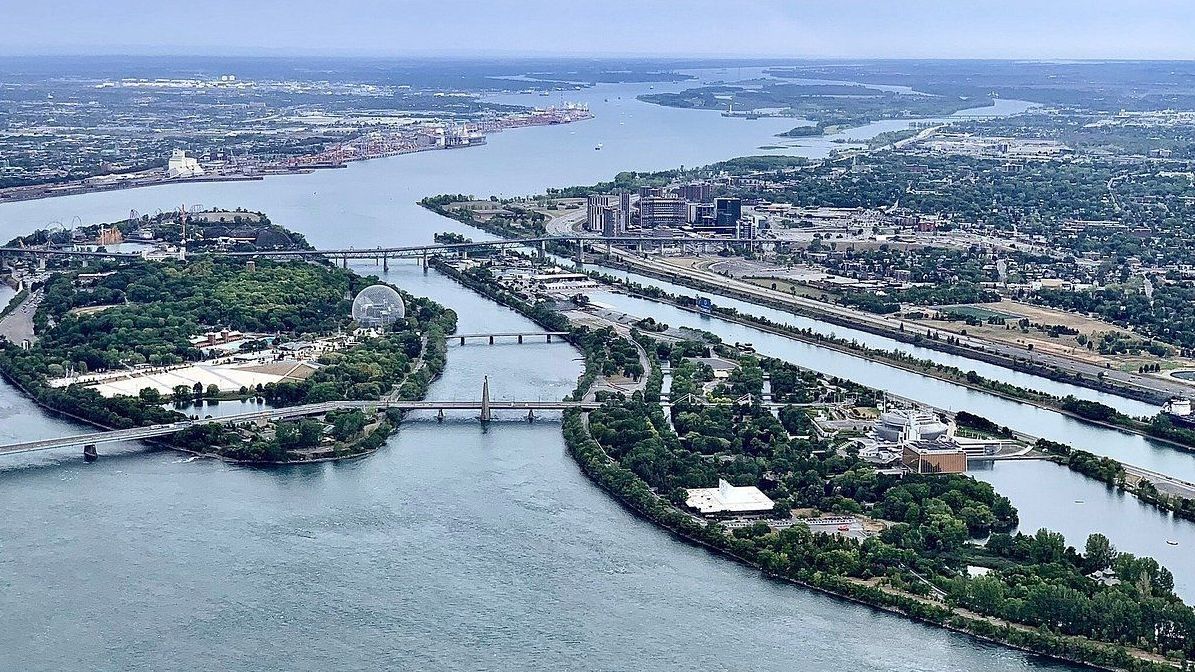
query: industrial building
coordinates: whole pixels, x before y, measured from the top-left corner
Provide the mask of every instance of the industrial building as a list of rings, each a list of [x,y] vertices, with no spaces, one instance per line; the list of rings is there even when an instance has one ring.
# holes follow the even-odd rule
[[[172,152],[167,165],[167,176],[170,178],[187,178],[200,176],[204,175],[204,171],[196,159],[187,157],[185,151],[180,149],[175,149]]]

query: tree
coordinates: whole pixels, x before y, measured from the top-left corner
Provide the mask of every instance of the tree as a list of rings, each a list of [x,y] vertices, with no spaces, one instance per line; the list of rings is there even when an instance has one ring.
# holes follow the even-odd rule
[[[1034,563],[1043,564],[1059,562],[1063,559],[1066,549],[1065,539],[1061,533],[1053,532],[1044,528],[1040,528],[1033,537],[1028,537],[1029,545],[1029,557]]]
[[[209,398],[214,398],[220,396],[220,391],[219,387],[215,384],[209,384],[207,388],[206,393]]]
[[[1107,537],[1098,533],[1093,533],[1087,537],[1084,555],[1086,570],[1090,572],[1102,570],[1111,566],[1116,557],[1117,552]]]
[[[149,404],[154,404],[156,405],[162,403],[162,397],[160,392],[156,388],[150,387],[146,387],[141,389],[138,396],[143,401]]]
[[[200,399],[203,394],[203,387],[201,383],[197,381],[194,384],[192,388],[192,392],[195,399]]]

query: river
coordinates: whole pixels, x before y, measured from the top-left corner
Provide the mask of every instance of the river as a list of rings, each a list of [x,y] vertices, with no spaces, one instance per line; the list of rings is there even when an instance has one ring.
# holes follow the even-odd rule
[[[375,455],[349,462],[270,469],[238,467],[133,445],[105,447],[101,460],[87,466],[73,451],[9,457],[0,466],[0,614],[0,669],[159,669],[183,666],[198,670],[420,668],[443,669],[752,669],[969,670],[1073,669],[782,584],[683,543],[631,515],[583,478],[564,450],[558,422],[502,422],[484,431],[466,416],[441,424],[416,416]],[[0,236],[11,237],[53,221],[100,221],[187,204],[256,208],[320,245],[373,245],[428,241],[436,230],[470,231],[414,206],[420,196],[445,192],[516,194],[603,179],[620,170],[693,165],[749,153],[792,124],[783,120],[742,120],[640,104],[632,96],[644,87],[616,85],[579,92],[599,116],[583,124],[499,133],[485,147],[455,152],[433,152],[351,165],[345,169],[245,183],[208,183],[91,194],[0,206]],[[451,346],[446,376],[431,387],[431,398],[475,398],[484,375],[490,375],[496,397],[558,398],[571,389],[579,372],[576,352],[566,344]],[[463,330],[532,329],[524,319],[415,266],[395,264],[386,279],[458,310]],[[79,427],[44,414],[7,385],[0,385],[0,440],[22,440],[78,432]],[[1131,507],[1120,507],[1126,527],[1139,517]]]

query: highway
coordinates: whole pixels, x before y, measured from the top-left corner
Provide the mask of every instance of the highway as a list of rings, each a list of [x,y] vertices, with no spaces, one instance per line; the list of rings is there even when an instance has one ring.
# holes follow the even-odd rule
[[[875,330],[883,334],[901,332],[916,333],[925,330],[924,326],[802,296],[796,296],[706,270],[682,267],[647,258],[630,251],[614,248],[610,253],[635,270],[663,276],[675,282],[682,282],[688,279],[717,289],[696,290],[716,295],[730,291],[733,298],[757,302],[761,300],[786,307],[816,318],[827,317],[844,326]],[[1192,394],[1192,387],[1179,380],[1170,380],[1102,367],[1064,356],[1038,352],[943,330],[936,329],[957,338],[960,345],[1006,357],[1032,361],[1040,365],[1083,374],[1089,378],[1103,377],[1118,384],[1143,390],[1156,394],[1184,396]]]

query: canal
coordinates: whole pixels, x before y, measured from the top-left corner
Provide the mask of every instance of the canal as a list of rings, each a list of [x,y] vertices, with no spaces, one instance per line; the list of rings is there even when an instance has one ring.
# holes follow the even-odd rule
[[[940,408],[973,412],[1027,433],[1069,443],[1076,447],[1189,480],[1195,480],[1195,455],[1135,435],[1083,423],[1061,414],[1013,401],[729,321],[622,294],[605,292],[591,295],[594,302],[636,316],[648,315],[673,327],[686,326],[712,332],[726,342],[750,342],[759,353],[916,400]],[[1176,592],[1189,600],[1195,597],[1195,557],[1186,551],[1195,543],[1195,524],[1162,512],[1068,470],[1049,463],[1000,462],[973,473],[976,478],[989,481],[1011,499],[1021,513],[1021,530],[1031,533],[1043,526],[1064,533],[1071,544],[1081,548],[1088,534],[1100,531],[1122,550],[1156,558],[1174,572]],[[635,278],[636,282],[652,282],[649,278]],[[1178,547],[1166,542],[1179,541]]]

